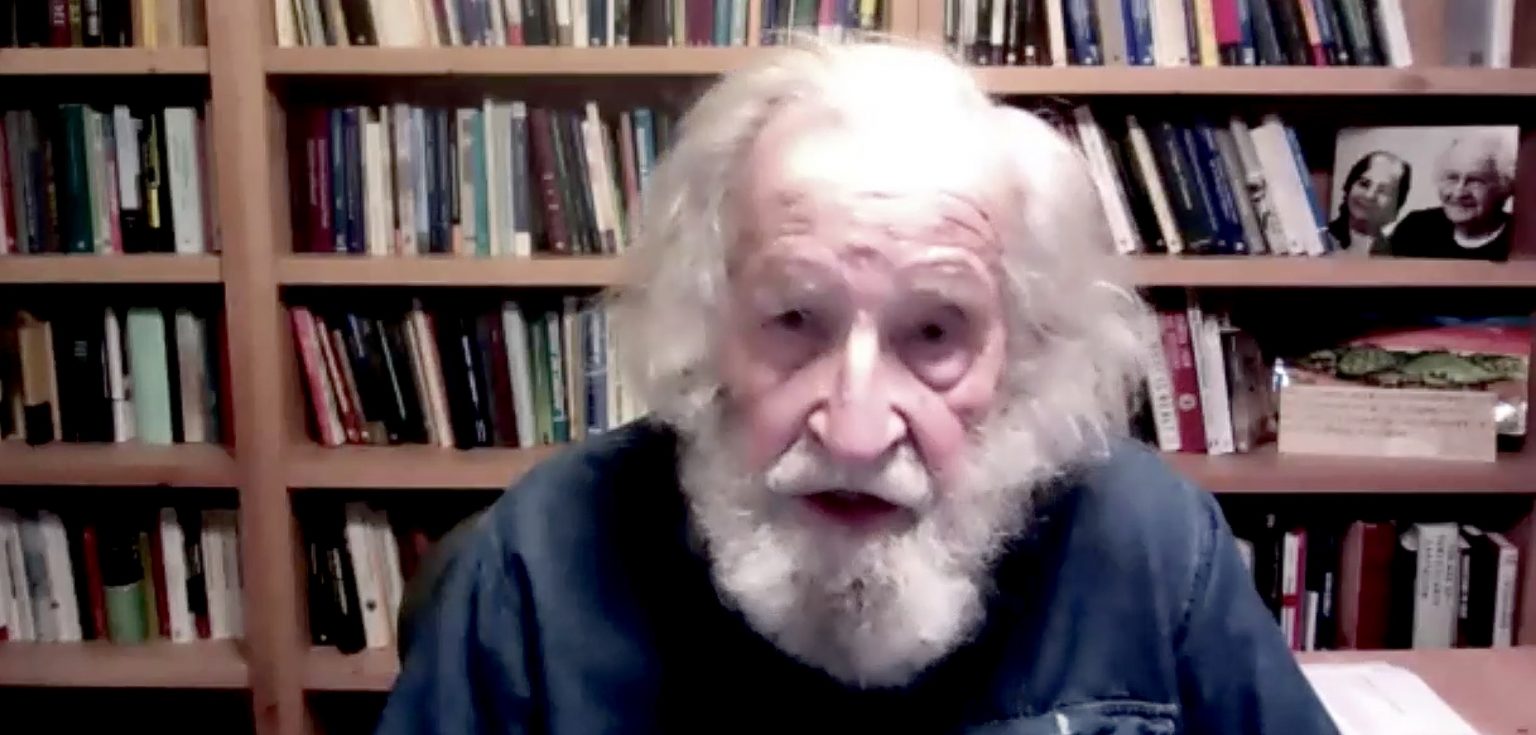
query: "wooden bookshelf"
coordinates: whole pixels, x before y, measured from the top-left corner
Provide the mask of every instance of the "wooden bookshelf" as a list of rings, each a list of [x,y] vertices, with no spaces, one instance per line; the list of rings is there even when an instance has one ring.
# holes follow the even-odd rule
[[[452,286],[600,288],[618,284],[623,270],[622,260],[610,257],[543,257],[539,258],[428,256],[414,257],[375,257],[346,255],[305,254],[282,256],[277,264],[278,282],[286,286]]]
[[[1374,459],[1280,454],[1272,444],[1250,453],[1213,456],[1204,454],[1171,453],[1164,455],[1175,469],[1200,486],[1214,493],[1271,493],[1304,494],[1353,493],[1394,494],[1473,492],[1536,495],[1536,453],[1506,453],[1493,463],[1403,459]]]
[[[1145,255],[1129,257],[1129,277],[1137,286],[1162,287],[1285,288],[1467,288],[1536,289],[1536,261],[1514,261],[1506,263],[1396,259],[1353,260],[1326,257],[1190,256]],[[603,288],[620,284],[624,267],[622,258],[585,256],[532,258],[431,256],[411,257],[375,257],[355,255],[302,254],[282,256],[278,265],[279,282],[289,286],[442,286]]]
[[[0,76],[102,76],[207,75],[209,71],[209,50],[205,47],[171,47],[153,49],[137,48],[0,48]]]
[[[1536,96],[1536,69],[1413,68],[1351,67],[1213,67],[1167,68],[1137,67],[978,67],[976,73],[991,92],[1004,95],[1077,95],[1317,97],[1394,97],[1435,95],[1442,96],[1513,97]]]
[[[364,650],[354,654],[344,654],[333,648],[323,647],[309,648],[306,656],[303,681],[307,691],[329,691],[388,692],[399,672],[398,652],[393,648]]]
[[[761,51],[751,47],[723,48],[634,47],[598,48],[534,47],[508,48],[468,47],[439,48],[315,47],[268,49],[265,66],[268,75],[296,77],[356,76],[386,76],[517,77],[540,76],[573,77],[586,76],[652,78],[672,76],[714,76],[740,67]]]
[[[366,446],[324,447],[312,445],[298,445],[289,449],[287,456],[287,484],[293,488],[439,489],[494,490],[504,489],[529,469],[563,447],[551,446],[523,449],[484,448],[461,450],[422,446],[373,447]]]
[[[232,641],[202,641],[187,643],[157,641],[138,645],[98,642],[76,643],[0,643],[0,686],[17,687],[174,688],[185,689],[242,689],[249,686],[248,666],[238,644]]]
[[[156,254],[112,255],[79,254],[75,255],[0,255],[0,284],[217,284],[221,278],[219,255],[178,255]]]
[[[187,444],[168,446],[148,446],[134,443],[114,444],[74,444],[57,442],[35,447],[15,442],[0,443],[0,485],[84,485],[107,486],[234,487],[237,483],[236,464],[229,451],[221,445]]]
[[[1131,257],[1131,274],[1135,284],[1143,286],[1349,288],[1499,288],[1536,289],[1536,261],[1486,262],[1402,259],[1350,259],[1319,257],[1246,256],[1189,256],[1146,255]]]

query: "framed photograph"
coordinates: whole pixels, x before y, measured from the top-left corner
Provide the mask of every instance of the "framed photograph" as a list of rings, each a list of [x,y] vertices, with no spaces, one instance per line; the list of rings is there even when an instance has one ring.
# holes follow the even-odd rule
[[[1439,127],[1385,127],[1344,129],[1338,133],[1327,232],[1336,247],[1336,257],[1382,256],[1468,259],[1498,261],[1507,260],[1512,239],[1513,197],[1519,130],[1514,126],[1443,126]]]

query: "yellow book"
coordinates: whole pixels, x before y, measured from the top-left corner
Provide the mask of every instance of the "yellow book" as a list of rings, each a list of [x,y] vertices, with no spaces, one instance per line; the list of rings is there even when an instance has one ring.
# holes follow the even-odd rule
[[[1196,26],[1200,52],[1200,65],[1212,67],[1220,65],[1219,49],[1215,33],[1213,0],[1195,0]]]
[[[157,0],[138,0],[134,4],[134,39],[137,45],[144,48],[155,48],[159,47],[157,30],[158,26],[156,7]]]
[[[879,0],[861,0],[859,7],[859,28],[862,30],[877,30],[877,14],[878,12]]]

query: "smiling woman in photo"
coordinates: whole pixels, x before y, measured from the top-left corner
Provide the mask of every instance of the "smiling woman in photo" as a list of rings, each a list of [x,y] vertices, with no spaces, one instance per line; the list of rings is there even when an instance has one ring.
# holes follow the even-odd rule
[[[1341,254],[1359,256],[1388,253],[1386,227],[1395,221],[1408,196],[1411,183],[1412,168],[1406,161],[1389,152],[1377,150],[1364,155],[1349,169],[1342,187],[1343,199],[1339,204],[1336,216],[1329,224],[1328,230]]]

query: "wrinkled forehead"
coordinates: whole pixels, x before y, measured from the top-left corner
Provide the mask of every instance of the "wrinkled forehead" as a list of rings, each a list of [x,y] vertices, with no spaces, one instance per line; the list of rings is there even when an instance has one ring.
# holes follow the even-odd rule
[[[891,249],[918,246],[962,247],[992,260],[1000,255],[1000,215],[1011,183],[997,157],[984,149],[990,128],[983,121],[953,112],[900,119],[854,118],[834,110],[799,103],[776,113],[758,134],[747,157],[736,201],[742,218],[741,256],[757,249],[813,240],[824,247],[855,246]]]

